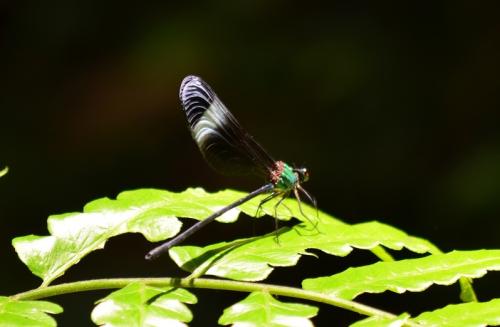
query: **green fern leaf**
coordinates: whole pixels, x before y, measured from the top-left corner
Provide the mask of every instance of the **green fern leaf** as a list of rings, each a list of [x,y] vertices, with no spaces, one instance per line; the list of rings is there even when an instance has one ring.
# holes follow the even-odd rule
[[[48,228],[51,236],[39,236],[31,235],[15,238],[12,242],[20,258],[34,274],[44,279],[42,285],[46,286],[89,253],[104,246],[106,242],[110,237],[129,232],[141,232],[149,241],[159,241],[173,236],[179,232],[182,224],[176,217],[180,216],[198,219],[203,219],[228,203],[240,197],[241,193],[235,192],[224,192],[212,194],[207,193],[201,189],[188,189],[181,193],[150,189],[121,192],[115,201],[104,197],[86,204],[82,213],[69,213],[50,216],[48,220]],[[237,218],[239,211],[233,210],[219,219],[223,221],[233,221]]]
[[[14,327],[19,326],[48,327],[52,327],[56,326],[56,321],[48,314],[57,314],[62,312],[63,310],[59,305],[45,301],[21,301],[13,300],[8,297],[0,296],[0,326],[9,326]]]
[[[48,222],[49,236],[39,236],[31,235],[15,238],[13,244],[20,258],[34,274],[43,279],[42,286],[46,286],[89,253],[103,247],[110,237],[129,232],[140,232],[150,241],[158,241],[174,236],[181,229],[181,224],[177,217],[191,217],[197,219],[203,219],[219,209],[242,197],[245,193],[228,190],[212,194],[206,192],[201,189],[189,189],[181,193],[149,189],[121,192],[115,200],[104,198],[93,201],[86,205],[82,213],[68,213],[49,217]],[[396,229],[376,222],[357,225],[353,227],[323,213],[319,212],[319,222],[314,222],[319,233],[311,226],[310,219],[316,219],[316,210],[303,204],[305,216],[301,214],[296,201],[292,199],[287,199],[284,206],[280,206],[275,212],[274,203],[269,203],[259,212],[275,214],[281,219],[289,219],[295,215],[309,225],[308,235],[301,239],[301,244],[293,249],[284,246],[279,252],[286,252],[291,256],[284,265],[290,265],[298,260],[300,249],[305,250],[305,242],[314,242],[316,248],[335,255],[346,255],[355,247],[366,249],[371,249],[381,244],[392,249],[400,249],[404,247],[419,253],[438,251],[433,245],[424,240],[411,237]],[[250,215],[256,215],[261,198],[256,198],[228,212],[218,220],[228,222],[237,220],[240,210]],[[336,241],[332,242],[328,239],[333,235],[337,235]],[[348,237],[354,237],[353,241],[348,241]],[[281,243],[289,244],[285,238]],[[293,241],[300,238],[296,234]],[[339,231],[346,234],[339,236]]]
[[[410,316],[406,313],[394,318],[389,318],[377,316],[372,316],[356,322],[350,325],[350,327],[398,327],[405,326],[405,323],[409,320]]]
[[[475,251],[454,251],[449,253],[432,255],[421,258],[404,260],[392,262],[379,262],[366,266],[348,269],[340,273],[327,277],[322,277],[303,280],[302,287],[307,290],[317,291],[329,295],[346,299],[352,299],[363,293],[379,293],[388,290],[398,293],[409,291],[417,292],[424,290],[433,284],[450,285],[462,277],[475,278],[481,277],[489,270],[500,270],[500,250],[479,250]]]
[[[436,249],[427,241],[412,237],[392,227],[376,222],[372,222],[353,225],[339,224],[333,220],[332,224],[324,213],[321,222],[314,227],[305,223],[289,229],[282,229],[276,239],[275,233],[271,233],[266,236],[219,243],[205,247],[185,246],[174,247],[170,252],[170,256],[181,268],[192,272],[196,271],[196,275],[206,274],[238,280],[251,281],[263,280],[273,271],[274,267],[290,266],[295,265],[302,255],[311,255],[306,249],[318,249],[330,254],[338,256],[344,256],[350,253],[354,248],[365,249],[372,249],[380,245],[399,250],[404,246],[415,252],[431,252]]]
[[[425,326],[446,327],[453,327],[458,326],[465,327],[494,326],[500,325],[500,299],[495,299],[488,302],[475,302],[459,304],[449,305],[443,308],[430,312],[422,313],[413,320]]]
[[[111,327],[140,327],[144,326],[148,327],[159,326],[186,326],[183,322],[188,322],[192,320],[192,314],[184,303],[193,304],[197,301],[195,296],[191,293],[184,289],[165,288],[148,286],[140,283],[133,283],[120,290],[114,292],[105,298],[100,300],[98,304],[92,312],[91,317],[94,323]]]
[[[317,307],[295,303],[287,303],[281,302],[273,298],[270,294],[262,292],[253,292],[248,297],[226,309],[219,320],[219,324],[224,325],[232,324],[236,326],[258,327],[262,326],[275,327],[286,327],[290,326],[305,327],[312,327],[313,325],[309,318],[314,317],[318,311]]]

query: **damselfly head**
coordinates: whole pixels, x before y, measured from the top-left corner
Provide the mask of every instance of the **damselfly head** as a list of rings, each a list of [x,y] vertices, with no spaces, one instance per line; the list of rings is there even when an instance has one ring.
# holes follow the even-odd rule
[[[298,168],[294,168],[293,171],[297,174],[299,182],[299,183],[303,183],[308,181],[309,179],[309,173],[306,167],[300,167]]]

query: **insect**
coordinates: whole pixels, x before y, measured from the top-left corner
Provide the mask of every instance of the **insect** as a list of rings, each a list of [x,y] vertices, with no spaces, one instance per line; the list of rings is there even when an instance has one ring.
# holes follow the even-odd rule
[[[245,130],[217,96],[208,84],[199,77],[191,75],[184,78],[180,87],[180,100],[185,113],[192,136],[206,161],[213,169],[222,174],[229,175],[245,175],[250,173],[266,180],[265,184],[247,195],[223,208],[195,224],[174,238],[153,249],[146,255],[146,259],[151,260],[156,258],[184,240],[226,212],[244,203],[261,194],[268,193],[267,197],[262,200],[260,205],[276,197],[282,196],[276,205],[277,207],[291,192],[299,201],[300,212],[305,216],[300,205],[300,193],[304,194],[316,207],[315,201],[301,185],[309,179],[309,174],[306,168],[295,168],[284,162],[274,160]]]

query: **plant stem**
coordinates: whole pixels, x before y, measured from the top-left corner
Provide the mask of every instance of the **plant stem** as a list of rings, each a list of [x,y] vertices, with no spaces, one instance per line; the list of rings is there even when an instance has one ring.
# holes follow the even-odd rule
[[[252,292],[256,291],[267,292],[271,294],[303,299],[328,304],[364,315],[369,316],[377,316],[383,318],[397,318],[392,314],[360,303],[322,294],[318,292],[303,290],[298,288],[260,283],[241,282],[237,281],[200,278],[190,279],[186,278],[182,279],[178,278],[119,278],[117,279],[101,279],[75,282],[43,287],[21,293],[11,296],[13,300],[35,300],[65,294],[96,290],[122,288],[133,282],[139,282],[156,286],[168,286],[175,287],[229,290],[243,292]],[[412,322],[405,322],[409,326],[421,326]]]
[[[383,261],[390,262],[394,261],[394,259],[390,254],[389,252],[385,250],[381,245],[375,247],[370,251],[374,254],[380,259]]]

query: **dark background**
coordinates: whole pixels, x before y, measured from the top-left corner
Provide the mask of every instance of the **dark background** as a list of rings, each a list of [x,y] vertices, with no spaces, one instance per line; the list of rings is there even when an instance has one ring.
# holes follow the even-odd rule
[[[115,197],[120,191],[148,187],[180,191],[190,186],[201,186],[211,191],[232,187],[249,191],[261,184],[258,180],[225,178],[213,172],[204,162],[190,136],[178,100],[178,87],[184,75],[198,74],[208,81],[246,128],[277,158],[310,168],[312,178],[305,187],[317,198],[320,208],[352,224],[376,219],[432,241],[444,250],[499,248],[500,180],[500,82],[500,21],[496,2],[466,2],[392,3],[363,6],[349,2],[299,2],[277,1],[147,2],[69,1],[35,2],[12,1],[0,3],[0,167],[10,166],[9,174],[0,179],[0,238],[2,250],[1,294],[8,295],[39,286],[39,282],[19,260],[10,244],[12,237],[29,234],[47,234],[46,219],[51,214],[82,210],[83,204],[100,197]],[[106,277],[184,275],[166,258],[150,264],[142,259],[151,246],[141,235],[129,234],[111,239],[104,250],[89,255],[57,282]],[[359,300],[396,312],[416,313],[457,301],[458,287],[433,287],[425,294],[362,296]],[[299,284],[300,278],[338,272],[353,264],[365,264],[374,258],[357,250],[347,258],[302,258],[298,267],[278,269],[269,282]],[[198,245],[273,229],[272,219],[256,223],[245,217],[233,226],[214,224],[189,241]],[[88,326],[93,302],[108,292],[95,292],[53,298],[66,309],[58,318],[61,325]],[[200,297],[193,326],[215,325],[223,307],[241,299],[243,294],[193,290]],[[315,321],[319,325],[344,325],[359,317],[342,311],[323,307]],[[481,301],[499,296],[498,273],[493,273],[475,283]]]

